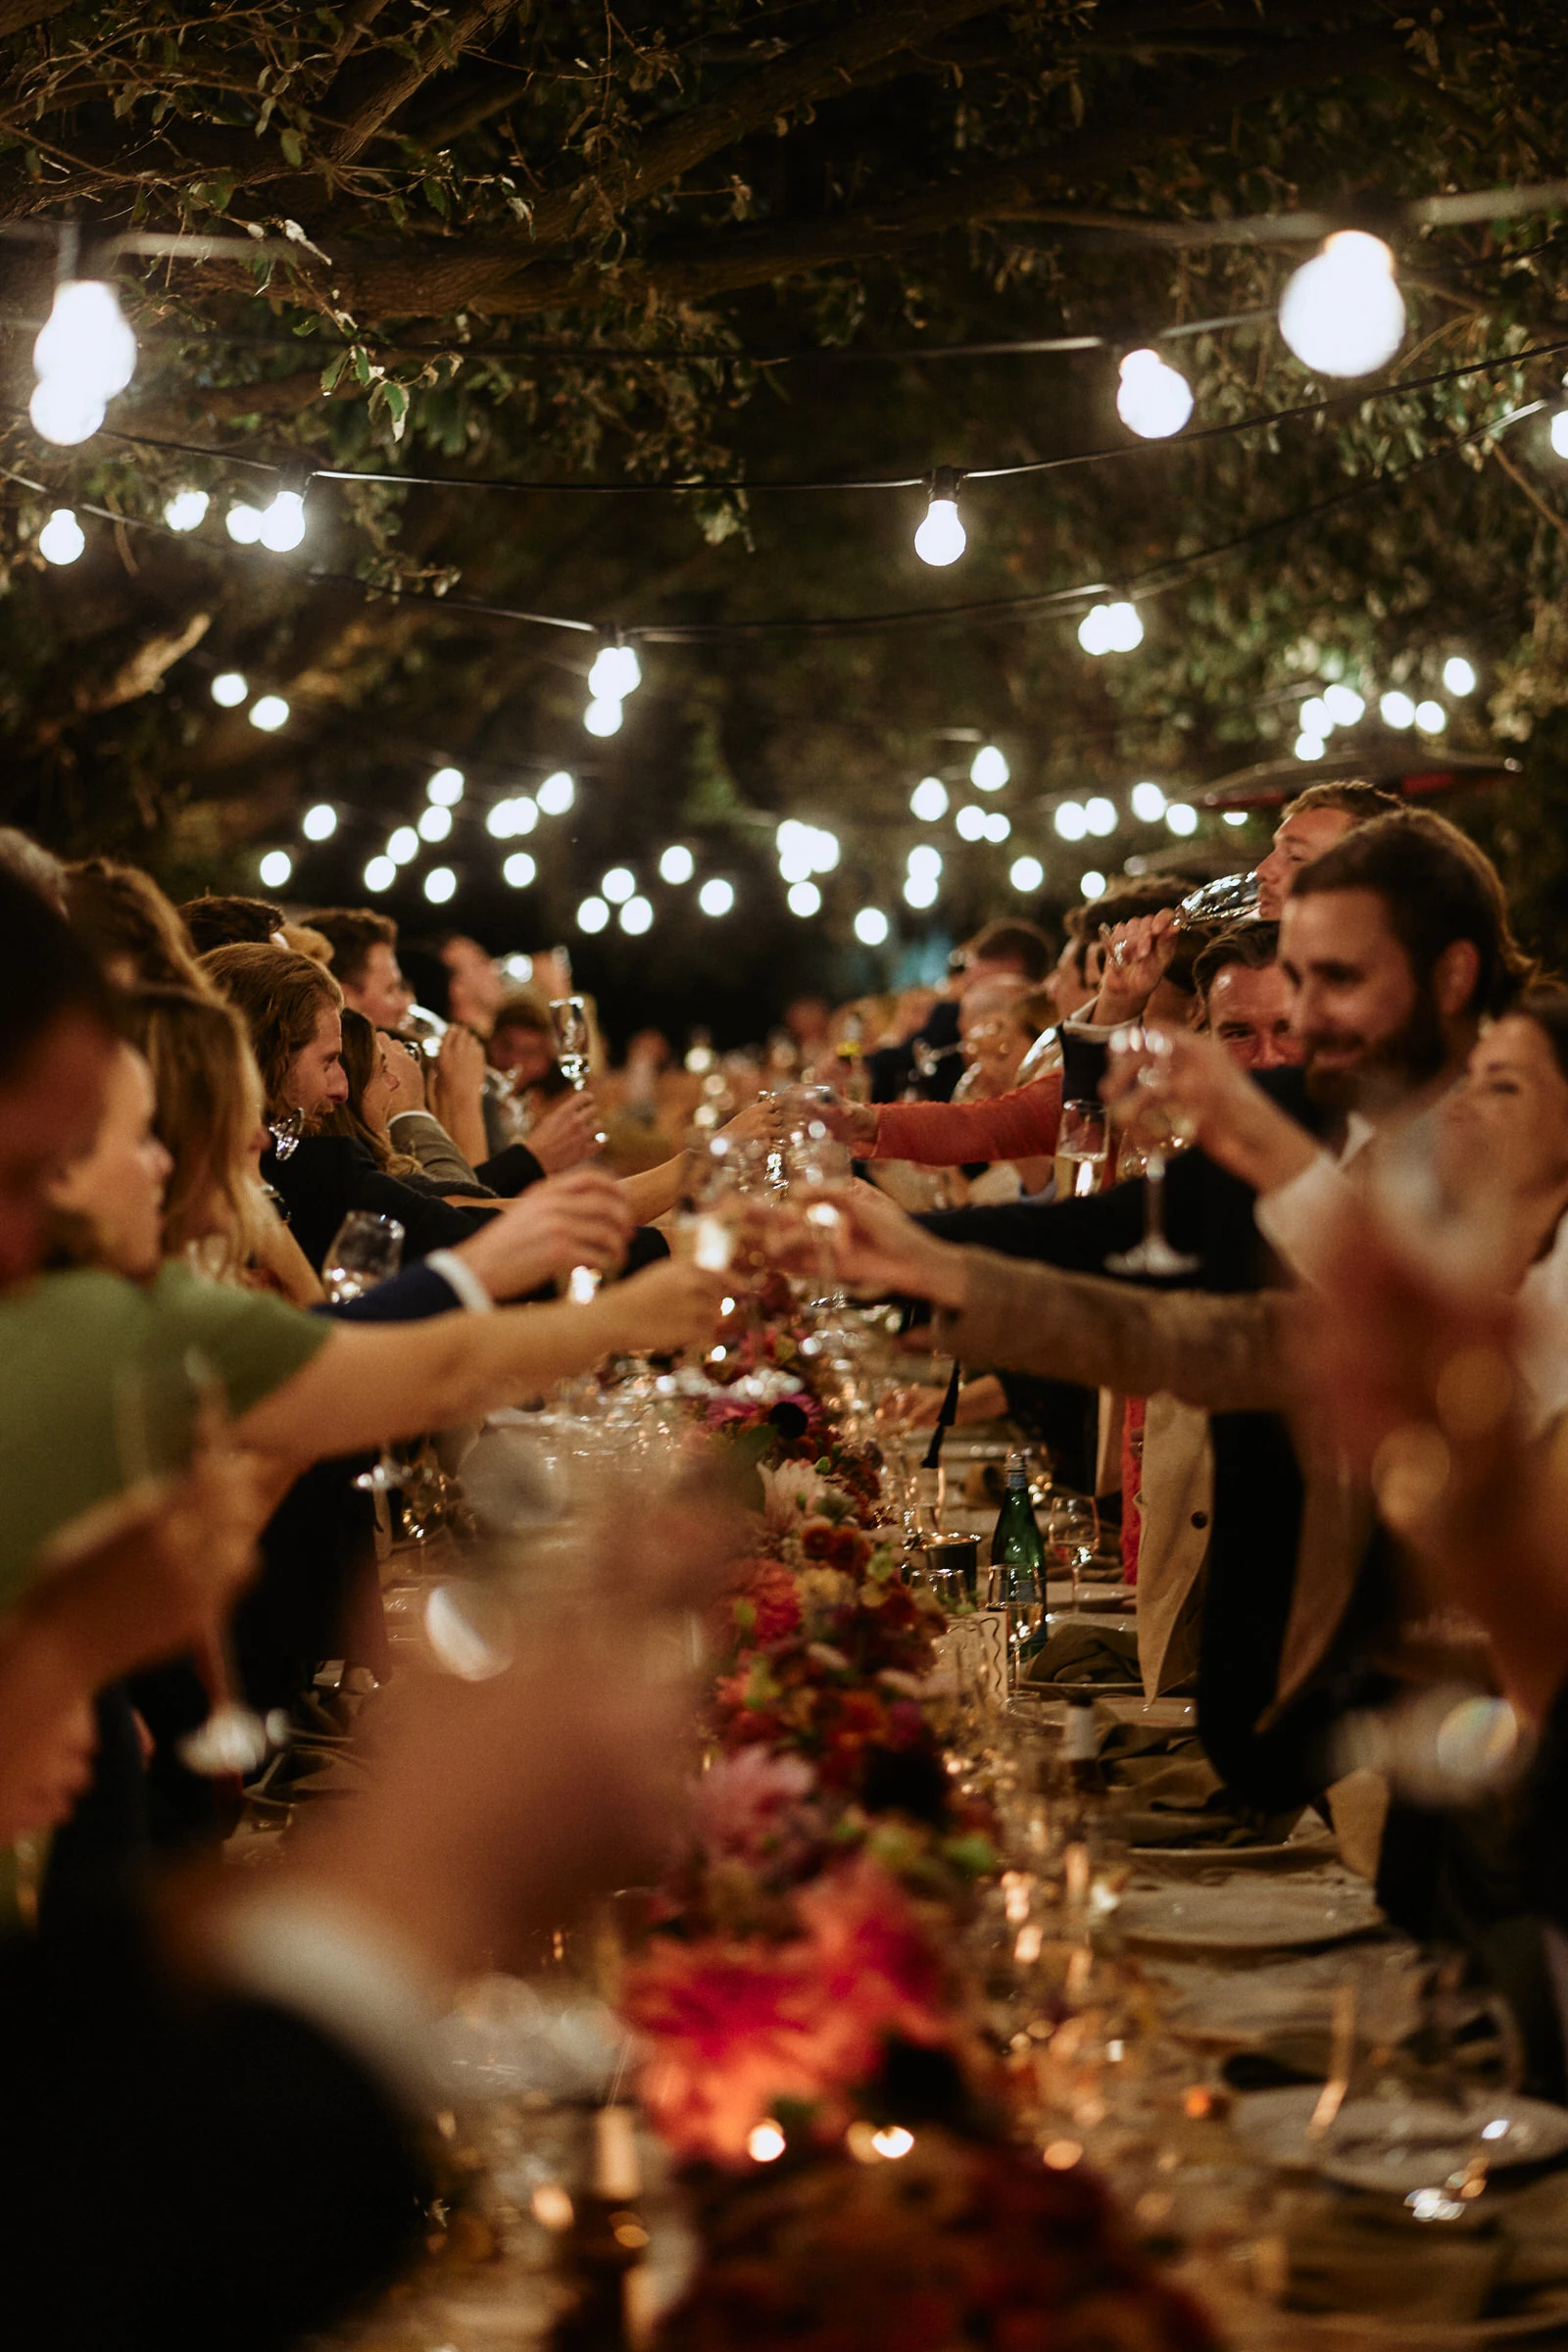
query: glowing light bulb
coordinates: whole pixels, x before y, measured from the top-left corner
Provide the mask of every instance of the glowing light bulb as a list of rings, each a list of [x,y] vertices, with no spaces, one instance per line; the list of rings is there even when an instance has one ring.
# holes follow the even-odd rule
[[[747,2145],[749,2154],[757,2163],[768,2163],[774,2161],[784,2153],[787,2144],[785,2135],[778,2123],[769,2118],[755,2126],[749,2135]]]
[[[423,891],[428,903],[442,905],[450,902],[455,895],[457,887],[457,876],[450,866],[439,865],[430,869],[424,878]]]
[[[619,919],[621,930],[632,936],[643,936],[651,929],[654,919],[654,909],[650,900],[640,895],[634,895],[621,906]]]
[[[1443,681],[1446,689],[1457,698],[1464,698],[1474,692],[1477,684],[1477,673],[1468,660],[1460,656],[1451,656],[1446,661],[1443,671]]]
[[[970,768],[970,780],[980,790],[992,792],[1002,789],[1010,779],[1010,770],[1004,756],[996,745],[986,744],[976,754]]]
[[[103,401],[123,390],[131,381],[137,359],[136,337],[122,314],[115,289],[103,280],[75,279],[58,285],[49,318],[32,346],[34,370],[40,379],[56,379],[86,388]]]
[[[887,915],[878,907],[867,906],[859,909],[855,915],[853,926],[856,938],[863,944],[874,947],[884,944],[889,935],[890,926]]]
[[[936,822],[946,813],[949,806],[949,796],[946,788],[937,777],[926,777],[919,782],[911,793],[909,806],[912,813],[922,822]]]
[[[1443,706],[1434,699],[1424,699],[1415,707],[1415,725],[1421,731],[1428,734],[1443,733],[1446,727],[1446,713]]]
[[[930,844],[919,844],[909,850],[906,858],[906,868],[909,874],[933,878],[939,877],[943,870],[943,859],[940,851]]]
[[[449,838],[453,829],[453,817],[450,809],[442,806],[426,807],[416,821],[418,834],[425,843],[437,844]]]
[[[813,872],[824,873],[835,870],[840,861],[841,846],[837,836],[824,828],[808,828],[810,853]]]
[[[588,673],[588,686],[591,697],[621,702],[643,682],[640,663],[635,648],[625,645],[605,645],[599,652]]]
[[[1161,787],[1155,782],[1145,780],[1134,784],[1130,797],[1132,812],[1139,821],[1147,824],[1157,823],[1163,816],[1166,805],[1166,797]]]
[[[290,707],[286,699],[276,694],[262,696],[251,706],[248,715],[251,724],[263,732],[276,732],[286,724],[290,715]]]
[[[426,797],[429,804],[455,808],[463,800],[466,783],[464,772],[455,766],[448,765],[440,768],[431,775],[426,784]]]
[[[1326,697],[1308,698],[1300,707],[1299,715],[1300,731],[1324,738],[1331,732],[1334,722],[1331,709]]]
[[[568,772],[562,770],[549,775],[539,787],[534,797],[539,810],[548,815],[559,815],[567,812],[573,805],[575,796],[574,780]]]
[[[1321,698],[1333,722],[1341,726],[1350,726],[1356,724],[1364,714],[1366,706],[1363,697],[1353,689],[1343,683],[1328,685]]]
[[[792,846],[780,853],[778,861],[780,876],[786,883],[792,884],[810,878],[814,870],[808,847]]]
[[[1045,870],[1040,860],[1032,856],[1024,856],[1015,859],[1009,870],[1009,879],[1013,887],[1021,893],[1030,894],[1039,890],[1044,883]]]
[[[1249,820],[1249,812],[1244,809],[1228,809],[1222,812],[1223,822],[1232,827],[1238,827],[1245,826]]]
[[[928,909],[936,904],[940,891],[939,877],[925,873],[911,872],[907,876],[903,887],[903,895],[909,907],[919,910]]]
[[[1193,411],[1194,395],[1189,380],[1152,349],[1145,348],[1128,353],[1120,363],[1116,405],[1119,416],[1133,432],[1147,439],[1168,437],[1182,430]]]
[[[308,808],[302,820],[302,832],[309,841],[319,842],[330,838],[336,830],[338,820],[335,808],[330,804],[319,804]]]
[[[1109,653],[1133,651],[1144,639],[1143,623],[1135,606],[1125,599],[1095,606],[1086,613],[1078,631],[1079,641],[1085,651],[1098,659]]]
[[[211,502],[208,492],[188,488],[175,494],[166,502],[163,512],[166,526],[177,532],[184,533],[198,528],[205,518]]]
[[[1009,837],[1011,829],[1010,820],[1003,810],[988,812],[984,820],[984,838],[994,844],[1000,844]]]
[[[705,914],[714,917],[726,916],[734,907],[735,896],[733,885],[726,879],[714,877],[702,884],[698,899],[700,908]]]
[[[67,507],[53,511],[38,534],[37,546],[46,561],[55,565],[67,565],[76,561],[84,551],[86,541],[74,512]]]
[[[276,553],[290,552],[302,543],[306,528],[304,494],[291,489],[280,489],[261,515],[258,536],[262,545]]]
[[[600,696],[592,700],[585,710],[583,723],[587,732],[599,739],[612,737],[620,730],[623,717],[622,703],[617,699]]]
[[[1094,796],[1085,805],[1085,819],[1089,832],[1099,837],[1107,836],[1115,831],[1119,822],[1119,813],[1114,803],[1106,796]]]
[[[1359,376],[1385,364],[1397,350],[1405,332],[1406,310],[1396,280],[1394,255],[1384,241],[1363,231],[1348,230],[1329,236],[1321,252],[1291,275],[1278,312],[1280,331],[1290,350],[1316,373],[1343,378]]]
[[[292,858],[286,852],[279,849],[265,854],[259,861],[258,870],[259,877],[266,888],[280,889],[288,883],[293,871]]]
[[[1087,901],[1097,900],[1104,895],[1106,884],[1106,878],[1102,872],[1092,869],[1080,876],[1080,889],[1082,897]]]
[[[511,855],[504,861],[502,871],[504,880],[513,888],[526,888],[536,880],[537,868],[535,859],[527,853],[518,852]]]
[[[414,827],[406,825],[395,829],[389,837],[386,847],[386,855],[397,866],[412,862],[418,854],[418,837]]]
[[[1184,838],[1192,836],[1197,830],[1199,821],[1198,811],[1189,804],[1182,802],[1171,802],[1165,812],[1165,821],[1168,828],[1174,835]]]
[[[254,545],[261,539],[263,523],[263,511],[242,502],[229,506],[224,518],[226,532],[237,545]]]
[[[224,709],[236,708],[246,701],[249,691],[247,680],[242,673],[230,670],[217,673],[212,680],[210,690],[213,700]]]
[[[822,902],[819,888],[813,881],[802,881],[792,886],[787,893],[787,904],[791,912],[802,918],[809,918],[819,913]]]
[[[659,871],[662,879],[670,884],[679,885],[691,882],[695,869],[695,860],[690,849],[682,845],[672,845],[663,852],[659,862]]]
[[[389,889],[397,878],[398,866],[389,856],[377,855],[368,860],[364,870],[363,879],[365,887],[373,894],[378,895]]]
[[[954,468],[940,467],[935,470],[927,512],[914,535],[915,551],[922,561],[933,567],[946,567],[961,557],[966,545],[966,532],[957,510],[958,477]]]
[[[961,839],[973,842],[985,838],[987,812],[975,804],[966,804],[957,810],[955,821],[956,831]]]
[[[635,878],[630,869],[620,866],[610,869],[604,876],[601,885],[601,895],[612,905],[619,906],[629,902],[635,891]]]
[[[1379,707],[1381,716],[1389,726],[1401,730],[1410,728],[1415,723],[1416,708],[1414,701],[1400,690],[1390,690],[1381,697]]]
[[[1053,815],[1054,828],[1061,839],[1070,843],[1083,840],[1088,832],[1087,816],[1083,807],[1075,801],[1067,800],[1059,804]]]
[[[29,420],[41,438],[56,446],[74,447],[87,440],[101,428],[105,419],[105,403],[89,388],[66,378],[42,378],[33,387],[28,406]]]
[[[1568,408],[1555,413],[1550,420],[1549,435],[1552,451],[1559,457],[1568,458]]]
[[[1315,761],[1323,757],[1326,746],[1323,738],[1310,730],[1303,729],[1297,737],[1293,748],[1295,757],[1301,761]]]
[[[579,905],[576,911],[577,928],[590,935],[595,935],[605,930],[611,919],[610,908],[603,899],[595,895],[584,899]]]

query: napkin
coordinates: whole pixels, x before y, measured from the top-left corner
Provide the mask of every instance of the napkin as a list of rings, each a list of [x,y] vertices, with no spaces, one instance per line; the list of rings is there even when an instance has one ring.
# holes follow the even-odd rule
[[[1114,1725],[1102,1742],[1101,1759],[1116,1797],[1116,1821],[1129,1844],[1136,1846],[1206,1844],[1224,1846],[1283,1842],[1299,1817],[1300,1807],[1267,1816],[1240,1805],[1220,1782],[1194,1732],[1130,1723]]]
[[[1140,1684],[1135,1628],[1071,1621],[1053,1633],[1029,1662],[1024,1680],[1031,1685],[1065,1689],[1089,1684]]]
[[[1479,2317],[1509,2257],[1509,2240],[1479,2209],[1475,2222],[1435,2226],[1418,2223],[1398,2205],[1305,2189],[1281,2197],[1274,2218],[1288,2252],[1287,2305],[1306,2312],[1350,2312],[1396,2318],[1404,2323],[1432,2322],[1464,2323]]]

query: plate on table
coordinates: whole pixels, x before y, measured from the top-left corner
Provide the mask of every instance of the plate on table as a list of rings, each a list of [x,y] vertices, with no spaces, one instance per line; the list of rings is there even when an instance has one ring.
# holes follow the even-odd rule
[[[1440,2183],[1464,2166],[1476,2149],[1477,2132],[1439,2101],[1388,2102],[1372,2098],[1348,2102],[1341,2109],[1332,2136],[1317,2144],[1305,2141],[1306,2128],[1321,2092],[1309,2084],[1249,2094],[1237,2101],[1232,2128],[1263,2156],[1274,2163],[1307,2165],[1345,2185],[1402,2196]],[[1545,2161],[1568,2152],[1568,2110],[1522,2094],[1499,2093],[1477,2112],[1492,2130],[1485,2143],[1490,2168],[1498,2171]]]
[[[1128,1893],[1116,1911],[1117,1930],[1130,1940],[1201,1949],[1260,1950],[1304,1947],[1342,1941],[1381,1929],[1387,1923],[1369,1887],[1360,1885],[1345,1886],[1304,1886],[1250,1880],[1210,1886],[1181,1885]],[[1228,1848],[1213,1848],[1208,1859],[1223,1868]]]

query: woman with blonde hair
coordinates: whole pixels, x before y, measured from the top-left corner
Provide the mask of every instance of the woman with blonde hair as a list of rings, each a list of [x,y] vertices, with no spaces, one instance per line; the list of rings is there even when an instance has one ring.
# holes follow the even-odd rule
[[[63,879],[65,909],[72,927],[89,950],[112,984],[124,990],[142,985],[174,986],[205,996],[214,992],[194,958],[190,938],[176,909],[149,876],[134,867],[104,858],[92,858],[65,867]]]

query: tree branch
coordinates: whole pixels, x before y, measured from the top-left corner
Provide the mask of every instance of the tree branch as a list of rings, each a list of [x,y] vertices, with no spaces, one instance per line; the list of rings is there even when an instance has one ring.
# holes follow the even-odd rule
[[[470,6],[444,19],[444,37],[430,39],[416,58],[384,49],[354,60],[336,76],[323,101],[323,111],[335,116],[343,125],[328,142],[325,152],[332,164],[351,163],[390,119],[432,75],[453,66],[464,49],[492,30],[511,10],[514,0],[470,0]]]
[[[67,8],[74,4],[74,0],[0,0],[0,38],[8,38],[64,13]]]

